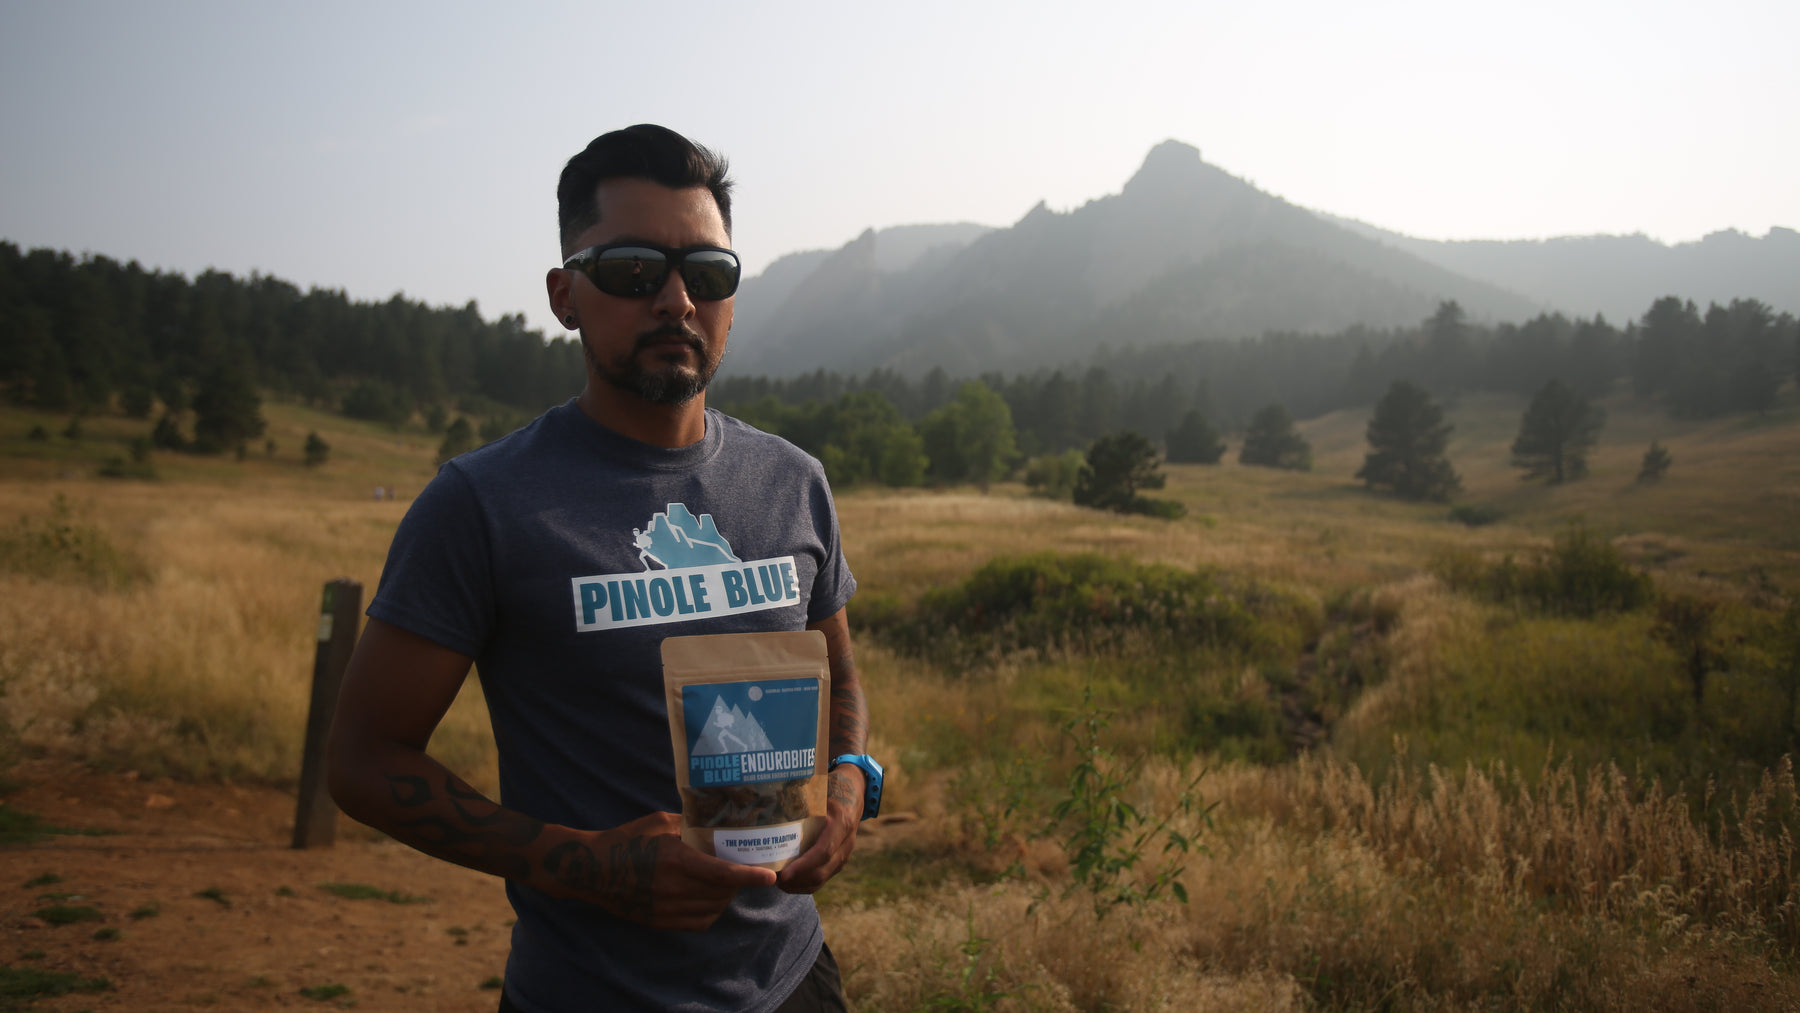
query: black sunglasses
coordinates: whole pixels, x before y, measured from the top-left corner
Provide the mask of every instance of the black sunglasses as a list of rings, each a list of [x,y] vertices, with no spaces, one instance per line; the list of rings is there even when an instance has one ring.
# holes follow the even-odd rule
[[[563,267],[582,272],[602,293],[623,298],[637,298],[656,295],[666,284],[671,268],[679,270],[689,296],[700,301],[722,300],[733,295],[739,285],[741,266],[738,256],[730,249],[702,246],[673,249],[643,242],[621,242],[590,247],[567,258]]]

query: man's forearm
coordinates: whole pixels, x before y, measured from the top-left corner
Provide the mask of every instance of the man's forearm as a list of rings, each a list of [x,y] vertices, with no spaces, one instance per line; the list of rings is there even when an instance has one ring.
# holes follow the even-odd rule
[[[831,673],[831,688],[828,739],[830,756],[867,753],[868,707],[859,682],[854,659],[845,644],[843,654],[829,658]],[[827,785],[828,799],[844,806],[854,813],[862,813],[865,779],[860,769],[846,764],[833,771]]]
[[[345,813],[428,855],[531,886],[556,896],[585,895],[623,917],[641,920],[649,918],[656,857],[667,838],[618,834],[594,834],[543,822],[492,801],[429,756],[395,746],[333,774],[333,793]]]

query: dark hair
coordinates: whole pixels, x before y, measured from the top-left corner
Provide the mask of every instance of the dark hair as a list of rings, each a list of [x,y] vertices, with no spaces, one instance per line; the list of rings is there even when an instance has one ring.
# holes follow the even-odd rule
[[[731,192],[734,182],[727,177],[728,163],[723,157],[667,128],[652,124],[639,124],[600,135],[564,166],[558,186],[559,237],[566,251],[577,236],[599,222],[596,189],[603,180],[624,178],[648,180],[677,190],[703,186],[713,195],[728,235],[731,229]]]

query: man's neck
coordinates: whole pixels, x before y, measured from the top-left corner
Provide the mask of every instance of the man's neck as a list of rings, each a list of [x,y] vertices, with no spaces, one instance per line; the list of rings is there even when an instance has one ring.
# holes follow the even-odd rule
[[[698,443],[705,435],[705,392],[682,404],[673,406],[654,403],[590,379],[577,399],[578,405],[587,416],[604,427],[639,442],[668,449],[676,449]]]

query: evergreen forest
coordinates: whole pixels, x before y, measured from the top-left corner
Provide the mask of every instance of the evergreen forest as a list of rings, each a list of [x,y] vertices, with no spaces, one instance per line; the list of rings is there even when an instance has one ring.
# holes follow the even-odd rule
[[[1024,461],[1086,448],[1105,435],[1132,431],[1167,449],[1169,436],[1196,424],[1238,433],[1273,405],[1297,420],[1376,402],[1396,381],[1412,382],[1442,401],[1466,392],[1509,392],[1529,396],[1553,380],[1584,399],[1627,388],[1681,418],[1765,411],[1800,366],[1800,321],[1751,298],[1706,306],[1669,294],[1623,325],[1546,313],[1519,323],[1478,324],[1451,300],[1413,327],[1318,334],[1270,333],[1236,340],[1111,347],[1082,362],[955,378],[939,368],[914,377],[886,368],[858,376],[820,370],[794,377],[734,376],[728,356],[708,403],[787,437],[826,462],[835,482],[909,485],[996,480]],[[529,330],[519,314],[484,320],[475,304],[432,308],[397,295],[384,302],[354,302],[340,290],[300,289],[278,278],[207,271],[192,279],[111,259],[0,243],[0,398],[42,410],[147,418],[160,411],[158,444],[218,453],[259,435],[258,398],[268,396],[399,426],[414,420],[442,433],[460,416],[473,419],[486,440],[577,392],[584,371],[578,342]]]

